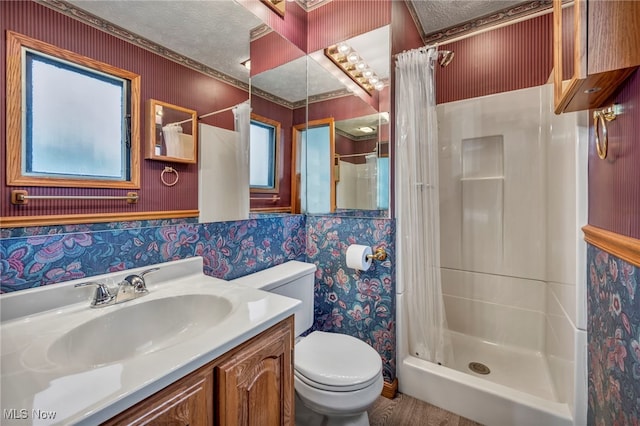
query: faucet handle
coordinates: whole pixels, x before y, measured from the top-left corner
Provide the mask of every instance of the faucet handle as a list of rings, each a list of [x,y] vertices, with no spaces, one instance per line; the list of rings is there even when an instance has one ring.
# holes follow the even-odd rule
[[[151,268],[142,272],[139,274],[134,274],[127,276],[124,280],[122,284],[127,284],[134,288],[134,293],[147,293],[148,291],[146,287],[146,283],[144,279],[144,276],[149,273],[154,272],[161,268]]]
[[[74,285],[74,287],[83,287],[92,285],[96,285],[96,290],[94,294],[94,297],[91,303],[91,307],[100,307],[106,305],[111,304],[115,297],[116,296],[112,295],[107,286],[103,283],[91,281],[87,281],[89,282],[79,283]]]
[[[146,270],[139,274],[139,276],[143,279],[146,274],[154,272],[160,270],[160,268],[159,267],[155,267]]]

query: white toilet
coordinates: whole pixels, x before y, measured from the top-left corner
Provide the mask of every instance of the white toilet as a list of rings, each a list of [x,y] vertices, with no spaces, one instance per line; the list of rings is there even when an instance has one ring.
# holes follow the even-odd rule
[[[297,261],[290,261],[283,264],[233,280],[233,282],[301,300],[303,305],[295,314],[295,328],[296,340],[294,360],[294,380],[296,395],[296,426],[369,426],[367,410],[381,393],[383,386],[382,363],[380,356],[372,347],[357,338],[342,334],[316,331],[303,338],[297,337],[312,326],[314,311],[314,279],[316,265]]]

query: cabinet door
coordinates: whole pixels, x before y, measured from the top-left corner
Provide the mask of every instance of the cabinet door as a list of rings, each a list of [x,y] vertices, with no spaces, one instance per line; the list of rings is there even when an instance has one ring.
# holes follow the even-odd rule
[[[207,372],[200,372],[186,377],[148,398],[132,408],[106,422],[105,425],[137,425],[172,426],[213,426],[213,373],[210,368]]]
[[[292,363],[293,333],[293,318],[289,318],[243,345],[231,353],[215,368],[217,395],[217,426],[270,426],[293,425],[293,367]]]
[[[556,113],[584,110],[601,107],[636,68],[640,63],[640,51],[637,47],[640,42],[640,30],[637,25],[640,20],[640,1],[621,1],[577,0],[567,3],[562,0],[554,0],[554,101]]]

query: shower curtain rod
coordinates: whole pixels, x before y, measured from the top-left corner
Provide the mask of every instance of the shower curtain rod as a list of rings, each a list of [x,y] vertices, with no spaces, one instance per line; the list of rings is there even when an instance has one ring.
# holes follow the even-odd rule
[[[415,48],[416,49],[405,50],[395,54],[391,56],[394,58],[395,58],[404,53],[408,52],[412,50],[418,50],[425,49],[427,50],[431,48],[436,48],[438,47],[438,43],[435,43],[431,45],[427,45]]]
[[[345,155],[336,154],[336,156],[339,158],[337,159],[343,158],[358,157],[362,156],[366,156],[374,154],[377,155],[377,151],[373,151],[371,152],[355,154],[351,154]]]
[[[224,112],[231,110],[235,108],[239,105],[245,102],[249,101],[249,99],[247,99],[247,100],[235,105],[222,109],[212,112],[198,116],[197,118],[200,119],[204,118]],[[177,125],[182,124],[193,120],[191,119],[187,119],[179,122],[172,123],[170,124]]]

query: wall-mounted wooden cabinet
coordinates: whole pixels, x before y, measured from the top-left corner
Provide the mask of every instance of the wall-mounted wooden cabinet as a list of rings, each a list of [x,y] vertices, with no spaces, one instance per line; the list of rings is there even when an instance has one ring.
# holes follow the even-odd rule
[[[572,3],[563,5],[562,0],[554,0],[554,101],[556,113],[591,109],[600,107],[634,71],[640,64],[640,1],[621,1],[576,0]]]
[[[294,426],[294,398],[292,352],[293,348],[293,316],[267,330],[132,407],[106,422],[102,426],[147,425],[249,426],[253,425],[270,426]]]

